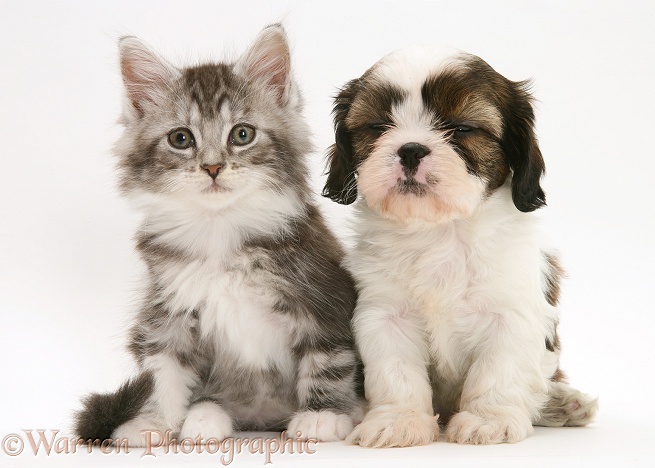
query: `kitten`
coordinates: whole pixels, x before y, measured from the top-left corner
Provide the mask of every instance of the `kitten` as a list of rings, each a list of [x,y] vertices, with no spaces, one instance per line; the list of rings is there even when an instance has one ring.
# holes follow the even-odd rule
[[[121,190],[144,213],[144,221],[136,235],[136,246],[149,270],[142,306],[131,332],[129,348],[138,362],[140,374],[113,394],[91,394],[76,418],[76,432],[84,439],[127,439],[132,446],[144,445],[144,430],[172,431],[182,438],[224,438],[239,430],[283,430],[324,441],[343,440],[353,428],[353,416],[359,412],[357,391],[360,372],[349,325],[357,296],[351,276],[341,266],[343,251],[312,202],[304,158],[311,149],[309,130],[301,115],[301,96],[291,75],[289,50],[284,30],[278,24],[264,29],[249,50],[234,64],[220,63],[180,69],[171,66],[132,36],[120,40],[120,62],[126,94],[122,119],[125,130],[116,146]]]

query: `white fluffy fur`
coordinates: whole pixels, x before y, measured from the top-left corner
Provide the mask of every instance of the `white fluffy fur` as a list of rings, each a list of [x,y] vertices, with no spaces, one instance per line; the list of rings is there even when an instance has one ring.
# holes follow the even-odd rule
[[[306,440],[311,439],[328,442],[344,440],[351,432],[353,428],[353,421],[350,415],[342,414],[337,414],[331,411],[325,410],[320,411],[306,411],[298,413],[293,417],[288,426],[287,431],[290,437],[297,437],[300,433],[300,438]]]
[[[361,290],[353,321],[356,340],[364,365],[366,395],[371,407],[364,420],[353,432],[348,441],[367,446],[404,446],[427,444],[439,435],[435,407],[458,412],[450,421],[445,433],[448,441],[483,444],[520,441],[529,435],[551,395],[560,393],[559,406],[564,414],[581,403],[568,401],[575,391],[551,380],[558,368],[559,352],[546,350],[545,339],[553,342],[558,310],[546,301],[544,275],[549,267],[534,214],[520,212],[513,203],[510,181],[488,194],[485,177],[473,174],[451,145],[448,130],[438,130],[443,123],[422,103],[422,87],[428,77],[459,66],[465,55],[456,50],[420,47],[405,49],[386,56],[369,70],[372,82],[401,89],[404,94],[387,115],[392,124],[378,138],[358,169],[357,187],[361,197],[356,206],[355,247],[347,262]],[[472,94],[466,103],[468,115],[485,125],[488,131],[500,139],[503,127],[500,110]],[[415,142],[429,149],[413,174],[403,170],[398,152],[405,143]],[[424,192],[409,192],[403,184],[410,176],[424,188]],[[595,411],[595,403],[585,398],[589,412]],[[552,424],[561,422],[555,416]]]
[[[472,177],[467,171],[465,163],[442,138],[434,135],[427,122],[421,122],[419,129],[413,131],[401,126],[385,133],[378,141],[370,155],[359,168],[358,186],[368,205],[382,216],[398,220],[413,218],[425,219],[437,222],[446,221],[456,217],[470,216],[483,196],[485,189],[485,183],[477,177]],[[398,161],[397,150],[403,143],[419,141],[431,149],[431,154],[424,157],[413,178],[428,187],[428,193],[421,196],[409,194],[399,194],[394,188],[398,180],[407,179]],[[430,184],[430,177],[438,176],[439,182],[435,184]],[[403,109],[395,109],[394,115],[403,114]]]
[[[147,416],[142,414],[119,426],[110,437],[119,444],[123,444],[126,439],[129,447],[146,447],[147,441],[146,431],[154,431],[158,427],[158,423]]]
[[[292,373],[294,367],[288,344],[291,340],[292,324],[288,318],[270,312],[270,299],[251,286],[257,279],[236,277],[228,272],[232,264],[244,260],[235,253],[248,236],[262,232],[273,232],[288,228],[287,217],[298,216],[304,206],[294,195],[261,191],[244,197],[237,204],[219,209],[202,206],[201,197],[191,198],[175,194],[154,194],[131,192],[128,197],[146,214],[143,229],[149,233],[165,233],[172,246],[183,249],[198,260],[176,264],[167,264],[158,272],[164,286],[161,295],[178,310],[200,310],[199,327],[203,336],[211,336],[244,364],[263,369],[275,368],[280,372]],[[116,429],[116,436],[125,437],[136,446],[144,444],[143,431],[166,427],[187,434],[195,432],[221,438],[231,433],[231,422],[221,421],[205,422],[212,409],[197,405],[182,426],[196,377],[176,360],[160,353],[144,360],[143,369],[152,371],[155,378],[155,394],[148,404],[157,406],[150,412],[158,415],[161,420],[156,422],[139,417]],[[170,340],[180,339],[175,333],[171,333]],[[253,322],[267,326],[252,327]],[[209,238],[213,240],[211,244],[202,240]]]
[[[179,439],[189,438],[195,440],[199,437],[204,444],[209,439],[215,439],[222,440],[232,434],[233,430],[231,417],[217,404],[212,402],[207,401],[193,405],[189,410],[179,435]]]
[[[244,259],[235,253],[248,236],[285,230],[290,228],[287,218],[300,215],[304,207],[294,195],[260,191],[252,196],[242,198],[239,203],[220,210],[207,208],[179,196],[142,194],[132,196],[146,213],[147,217],[144,227],[148,232],[166,233],[164,238],[169,238],[171,246],[181,248],[197,259],[180,265],[172,264],[158,272],[165,287],[160,294],[177,310],[203,310],[198,320],[203,336],[212,336],[229,348],[246,363],[264,369],[274,366],[282,370],[291,368],[291,358],[288,346],[291,325],[289,320],[270,312],[272,298],[267,297],[253,287],[256,279],[235,276],[230,267]],[[252,327],[253,323],[266,323],[267,327]],[[204,239],[214,239],[208,244]]]
[[[143,446],[145,442],[145,431],[155,431],[163,427],[178,430],[181,426],[188,410],[188,403],[192,392],[191,388],[197,384],[197,376],[191,371],[185,368],[176,360],[164,354],[158,354],[145,358],[142,367],[146,370],[151,371],[155,378],[153,395],[147,404],[153,409],[147,413],[154,416],[140,415],[118,427],[113,435],[114,439],[128,439],[130,446]]]
[[[437,439],[439,434],[438,417],[411,409],[405,409],[400,412],[398,407],[384,405],[376,407],[369,412],[363,422],[357,426],[346,440],[351,443],[356,442],[364,446],[373,447],[400,447],[420,445],[425,445]]]
[[[403,90],[421,87],[425,77],[439,72],[458,63],[458,58],[463,52],[457,49],[443,46],[437,46],[430,44],[420,46],[409,47],[392,52],[381,59],[376,65],[374,73],[382,77],[388,82]]]
[[[460,415],[452,419],[447,431],[448,440],[474,443],[515,442],[529,435],[548,394],[551,377],[557,366],[556,359],[544,348],[544,337],[552,336],[557,311],[545,299],[542,282],[544,261],[534,216],[518,212],[512,202],[509,187],[504,186],[482,203],[472,217],[439,224],[415,220],[403,224],[380,217],[362,201],[358,204],[357,243],[348,264],[360,285],[360,296],[354,319],[354,329],[365,368],[366,391],[372,410],[349,439],[365,445],[399,446],[430,442],[435,426],[425,423],[433,414],[428,368],[434,365],[441,393],[456,394],[461,387]],[[402,418],[402,428],[390,423],[392,418]],[[409,426],[415,433],[406,433]]]

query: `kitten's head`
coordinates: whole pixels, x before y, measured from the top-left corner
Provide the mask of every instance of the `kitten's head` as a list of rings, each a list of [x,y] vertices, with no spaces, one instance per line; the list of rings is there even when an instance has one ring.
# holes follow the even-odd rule
[[[304,156],[311,148],[309,130],[301,115],[301,98],[291,73],[289,49],[285,33],[280,26],[274,25],[264,29],[247,52],[234,63],[207,64],[180,69],[171,65],[133,36],[120,39],[120,64],[126,92],[121,122],[126,128],[115,148],[119,157],[120,189],[127,195],[149,193],[164,197],[184,198],[210,208],[220,209],[251,195],[263,196],[267,193],[293,194],[302,199],[308,194]]]

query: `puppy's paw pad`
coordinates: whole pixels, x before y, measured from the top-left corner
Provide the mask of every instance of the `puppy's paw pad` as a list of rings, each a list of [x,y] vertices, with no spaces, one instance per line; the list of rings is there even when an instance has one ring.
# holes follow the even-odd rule
[[[439,435],[438,416],[432,416],[415,411],[400,412],[373,410],[366,415],[363,422],[356,427],[348,438],[346,442],[367,447],[404,447],[428,444],[437,439]]]
[[[344,440],[353,429],[353,423],[351,417],[345,414],[337,414],[331,411],[325,410],[320,411],[306,411],[298,413],[294,416],[288,425],[287,430],[289,436],[296,437],[300,432],[300,438],[305,440],[314,439],[324,442],[338,441]]]
[[[524,439],[533,432],[533,427],[529,419],[521,420],[509,416],[505,417],[497,415],[493,417],[488,417],[463,411],[453,416],[446,429],[446,437],[449,442],[453,442],[461,444],[472,444],[483,445],[518,442]]]
[[[187,415],[179,435],[179,439],[189,438],[196,440],[199,436],[204,443],[209,439],[215,439],[222,440],[231,435],[233,431],[232,420],[228,414],[216,403],[206,401],[193,405]]]

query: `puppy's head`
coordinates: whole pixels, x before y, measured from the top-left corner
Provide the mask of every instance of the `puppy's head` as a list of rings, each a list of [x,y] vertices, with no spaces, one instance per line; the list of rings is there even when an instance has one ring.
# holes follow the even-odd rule
[[[349,204],[355,201],[359,192],[369,207],[384,217],[400,220],[418,219],[439,222],[470,216],[482,201],[511,178],[513,203],[525,213],[545,205],[545,196],[539,182],[544,170],[544,164],[533,130],[534,116],[527,82],[512,82],[499,74],[480,58],[457,51],[422,47],[399,50],[386,56],[367,71],[361,78],[349,81],[336,98],[334,112],[336,142],[329,151],[329,172],[323,194],[340,203]]]

